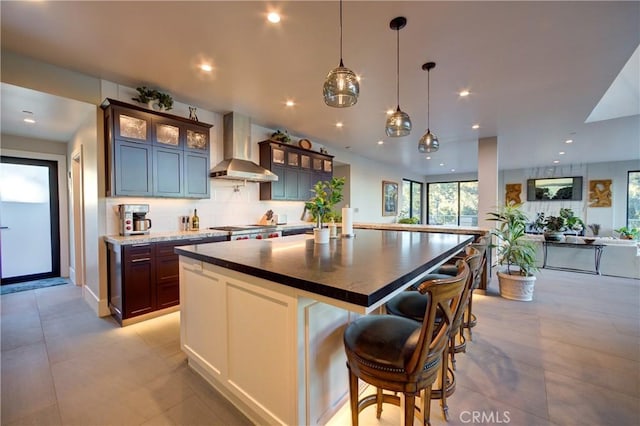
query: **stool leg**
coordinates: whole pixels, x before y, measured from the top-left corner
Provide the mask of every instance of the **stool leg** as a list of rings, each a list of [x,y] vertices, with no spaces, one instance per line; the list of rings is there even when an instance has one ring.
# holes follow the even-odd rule
[[[377,394],[376,398],[377,410],[376,415],[377,419],[380,419],[382,411],[383,396],[383,392],[382,388],[377,388]]]
[[[358,407],[358,377],[353,373],[349,367],[349,383],[350,401],[352,422],[352,426],[358,426],[358,418],[359,414]]]
[[[409,426],[413,425],[414,421],[415,411],[415,395],[404,394],[405,398],[404,411],[404,425]]]
[[[450,338],[448,350],[445,350],[445,356],[446,358],[446,353],[449,352],[451,358],[452,368],[454,370],[456,369],[455,350],[455,335]],[[445,376],[446,378],[446,373]]]
[[[471,324],[473,320],[472,307],[473,296],[473,292],[472,290],[469,296],[469,300],[467,308],[467,321],[466,321],[468,333],[469,333],[469,338],[472,342],[472,328],[473,328]]]
[[[423,426],[431,426],[430,419],[430,410],[431,396],[432,384],[425,389],[423,399],[422,397],[423,408],[422,406],[423,414]]]
[[[442,359],[441,372],[441,384],[442,391],[441,400],[441,404],[443,416],[447,422],[449,420],[448,409],[447,400],[446,402],[447,394],[447,382],[448,362],[448,358],[447,349],[445,348]]]

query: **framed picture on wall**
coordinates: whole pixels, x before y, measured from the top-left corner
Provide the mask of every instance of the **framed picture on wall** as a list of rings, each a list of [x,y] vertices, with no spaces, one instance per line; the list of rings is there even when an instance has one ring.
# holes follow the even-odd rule
[[[398,182],[382,181],[382,216],[397,216],[398,212]]]

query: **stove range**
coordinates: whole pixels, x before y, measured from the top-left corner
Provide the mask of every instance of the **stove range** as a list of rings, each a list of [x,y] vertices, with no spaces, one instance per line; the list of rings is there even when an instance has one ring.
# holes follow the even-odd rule
[[[274,226],[250,225],[244,226],[228,226],[210,227],[207,229],[222,231],[227,231],[229,234],[229,240],[260,239],[274,238],[281,237],[282,233]]]

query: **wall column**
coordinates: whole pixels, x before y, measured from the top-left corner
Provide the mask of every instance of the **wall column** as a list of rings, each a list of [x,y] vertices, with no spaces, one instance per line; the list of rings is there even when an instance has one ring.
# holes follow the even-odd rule
[[[497,137],[479,138],[478,144],[478,226],[484,228],[491,228],[495,227],[495,222],[485,220],[488,212],[495,211],[499,201],[498,190],[498,144]]]

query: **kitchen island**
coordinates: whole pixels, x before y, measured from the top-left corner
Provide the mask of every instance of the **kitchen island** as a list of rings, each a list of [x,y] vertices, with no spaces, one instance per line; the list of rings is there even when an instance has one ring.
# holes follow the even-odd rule
[[[359,230],[355,238],[335,239],[324,245],[315,244],[312,236],[303,235],[267,240],[248,240],[178,247],[174,250],[180,255],[181,347],[188,357],[190,366],[257,424],[282,424],[297,425],[324,424],[348,398],[348,382],[342,338],[344,327],[357,316],[377,312],[384,303],[454,255],[474,239],[472,235],[370,230]]]

